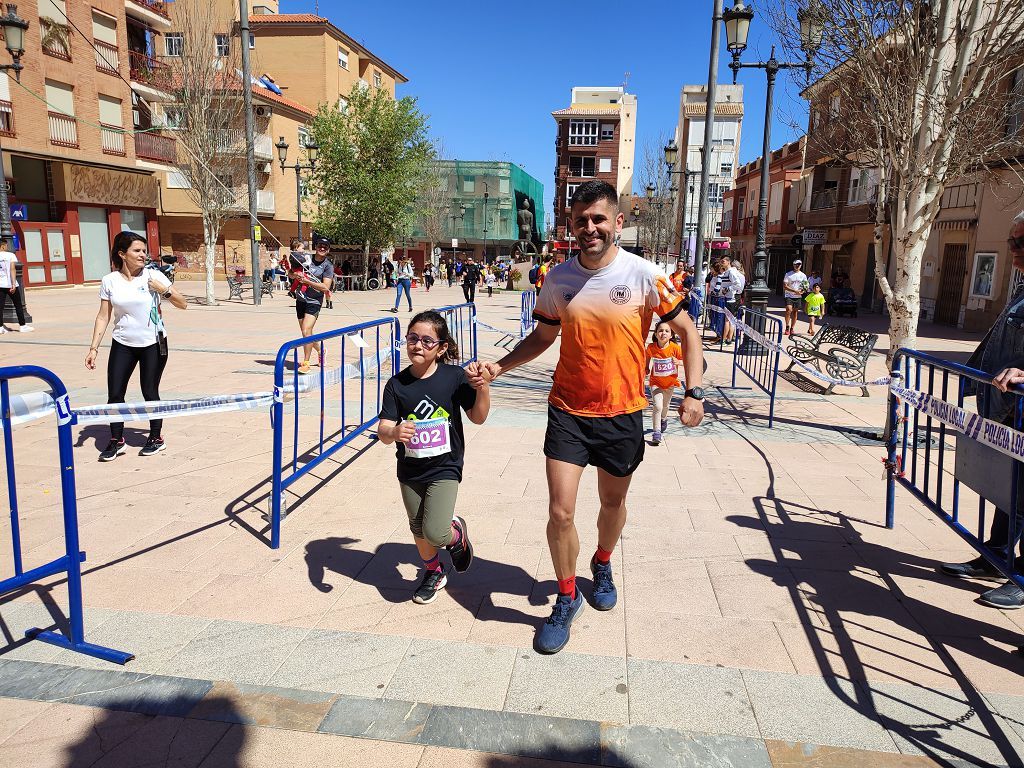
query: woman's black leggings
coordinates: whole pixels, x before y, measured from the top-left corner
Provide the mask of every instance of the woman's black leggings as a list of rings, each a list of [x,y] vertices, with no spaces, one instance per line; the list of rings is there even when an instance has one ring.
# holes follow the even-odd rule
[[[168,357],[160,355],[158,343],[145,347],[129,347],[113,339],[109,355],[107,375],[108,389],[108,403],[124,403],[129,381],[137,363],[140,367],[141,387],[144,400],[159,400],[159,385]],[[110,426],[112,439],[118,440],[122,439],[124,426],[123,422],[112,422]],[[150,421],[150,438],[161,437],[162,419]]]
[[[5,310],[7,298],[10,297],[15,309],[19,325],[26,325],[25,320],[24,309],[19,291],[15,290],[13,293],[8,289],[0,288],[0,324],[2,324],[2,318]]]

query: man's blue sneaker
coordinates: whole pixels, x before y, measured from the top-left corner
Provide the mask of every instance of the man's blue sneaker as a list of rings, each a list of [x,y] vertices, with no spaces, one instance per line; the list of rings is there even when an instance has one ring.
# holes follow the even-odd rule
[[[592,598],[593,607],[598,610],[603,611],[611,610],[617,603],[617,590],[614,583],[611,563],[603,564],[593,558],[591,562],[591,568],[594,586]]]
[[[535,648],[539,653],[552,654],[559,652],[569,641],[571,623],[582,609],[583,605],[582,592],[577,588],[575,598],[571,598],[567,595],[558,595],[551,616],[540,628],[535,638]]]

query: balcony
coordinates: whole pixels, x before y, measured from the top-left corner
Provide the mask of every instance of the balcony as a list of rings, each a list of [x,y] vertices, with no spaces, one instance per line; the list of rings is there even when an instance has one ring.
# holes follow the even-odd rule
[[[93,44],[95,48],[96,66],[97,71],[117,76],[119,68],[119,48],[115,45],[100,40],[94,39]]]
[[[16,137],[13,110],[11,102],[6,100],[0,100],[0,136],[13,138]]]
[[[126,15],[156,28],[170,29],[172,24],[169,14],[166,8],[166,3],[161,0],[126,0],[125,5]]]
[[[70,27],[48,18],[40,18],[41,47],[44,54],[67,61],[71,61],[70,32]]]
[[[123,128],[116,126],[101,123],[101,146],[104,154],[112,155],[122,157],[126,156],[125,145],[125,134]]]
[[[48,111],[49,140],[52,145],[69,148],[78,148],[77,121],[75,117],[58,112]]]
[[[838,188],[830,188],[821,190],[812,193],[810,208],[811,211],[821,210],[835,208],[837,204],[838,192]]]
[[[244,156],[246,152],[245,131],[232,129],[217,130],[217,143],[220,151],[229,154]],[[256,161],[272,161],[274,157],[274,148],[271,136],[267,134],[256,134],[254,141],[254,152]]]
[[[149,132],[135,134],[135,153],[138,158],[168,164],[176,164],[176,144],[174,138],[154,133]]]
[[[274,215],[276,211],[275,196],[273,190],[257,190],[257,214]],[[230,188],[233,202],[230,206],[233,210],[240,211],[248,211],[248,188],[245,186]]]
[[[149,89],[163,97],[168,96],[172,86],[172,70],[168,65],[143,52],[133,50],[129,50],[129,57],[130,77],[132,82]]]

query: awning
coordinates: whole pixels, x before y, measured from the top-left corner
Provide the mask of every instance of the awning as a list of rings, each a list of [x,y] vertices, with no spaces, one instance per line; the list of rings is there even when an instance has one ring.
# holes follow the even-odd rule
[[[854,241],[846,241],[838,243],[828,243],[821,245],[822,252],[837,252],[853,244]]]
[[[941,230],[967,230],[976,225],[978,220],[975,217],[970,219],[937,220],[934,224],[934,228]]]

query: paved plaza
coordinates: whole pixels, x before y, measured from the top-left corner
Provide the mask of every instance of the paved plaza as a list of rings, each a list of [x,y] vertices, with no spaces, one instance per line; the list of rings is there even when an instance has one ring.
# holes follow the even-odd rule
[[[697,430],[674,424],[636,472],[628,504],[631,515],[613,561],[621,599],[608,614],[584,607],[565,651],[547,658],[532,650],[534,632],[549,613],[556,582],[545,539],[547,499],[542,446],[554,352],[496,382],[487,424],[467,427],[466,471],[457,507],[469,523],[477,558],[430,606],[411,603],[419,562],[399,494],[393,449],[361,436],[293,487],[279,550],[269,549],[266,520],[271,479],[271,427],[265,410],[166,420],[167,451],[142,459],[146,423],[127,424],[128,453],[107,465],[96,460],[109,435],[106,426],[77,427],[75,456],[88,640],[136,654],[124,668],[23,638],[26,628],[64,625],[68,591],[60,576],[0,600],[0,766],[373,766],[434,768],[595,765],[629,767],[1017,766],[1024,751],[1024,659],[1012,653],[1024,632],[1024,613],[985,608],[974,601],[991,583],[946,580],[934,573],[937,561],[971,559],[973,551],[901,488],[894,531],[884,528],[883,446],[871,437],[885,420],[884,388],[825,396],[818,385],[787,373],[780,380],[775,426],[767,428],[768,399],[757,390],[731,388],[731,355],[709,351],[707,419]],[[276,349],[298,333],[292,301],[280,293],[257,308],[237,302],[166,312],[171,353],[160,391],[165,398],[271,390]],[[58,373],[77,407],[105,402],[106,337],[96,372],[83,365],[98,302],[95,287],[29,293],[36,332],[0,339],[0,365],[37,364]],[[54,423],[51,418],[14,429],[26,568],[58,557],[63,548]],[[393,293],[337,294],[334,309],[321,312],[317,332],[389,315]],[[518,330],[519,293],[478,296],[480,320],[499,329]],[[581,576],[596,541],[596,475],[589,470],[580,493]],[[924,325],[920,347],[962,361],[981,337],[943,329],[944,339]],[[462,301],[459,288],[412,292],[417,309]],[[303,452],[312,447],[320,408],[308,399],[302,403]],[[0,578],[13,573],[9,525],[0,523]],[[497,359],[499,333],[480,332],[480,357]],[[868,377],[885,375],[883,335]],[[340,425],[335,403],[325,410],[329,433]],[[855,321],[876,330],[885,322],[871,316]],[[184,294],[199,296],[199,283],[180,283]],[[15,382],[13,392],[38,390],[35,383]],[[141,399],[136,376],[127,399]]]

